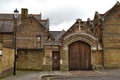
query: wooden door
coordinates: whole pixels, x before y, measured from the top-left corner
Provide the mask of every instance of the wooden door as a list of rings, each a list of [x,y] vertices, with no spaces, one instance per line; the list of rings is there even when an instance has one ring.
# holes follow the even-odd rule
[[[52,70],[60,70],[60,52],[58,51],[53,51],[52,54]]]
[[[91,52],[90,45],[84,42],[80,41],[77,41],[69,45],[69,70],[86,70],[91,69]]]

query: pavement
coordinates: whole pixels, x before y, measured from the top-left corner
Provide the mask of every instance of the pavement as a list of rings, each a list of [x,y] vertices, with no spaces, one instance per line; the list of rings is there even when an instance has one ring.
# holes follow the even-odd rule
[[[11,74],[10,74],[5,77],[1,79],[0,80],[120,80],[120,69],[108,69],[106,70],[101,70],[85,71],[17,71],[17,74],[15,76]]]
[[[69,76],[55,76],[51,77],[47,76],[48,77],[43,76],[42,80],[120,80],[120,69],[113,69],[109,70],[96,70],[92,72],[92,75],[91,72],[87,71],[83,72],[84,71],[76,72],[74,73],[73,71],[73,75]]]

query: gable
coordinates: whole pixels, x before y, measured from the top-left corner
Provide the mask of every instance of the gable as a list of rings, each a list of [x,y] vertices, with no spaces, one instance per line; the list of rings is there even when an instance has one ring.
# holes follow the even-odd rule
[[[85,24],[86,26],[86,22],[81,20],[82,19],[77,19],[75,23],[70,27],[62,37],[63,38],[66,36],[70,35],[70,34],[82,32],[86,27]]]
[[[100,16],[98,12],[95,12],[94,20],[92,21],[94,21],[94,25],[96,25],[98,22],[100,18]]]
[[[0,32],[7,33],[13,32],[13,14],[0,14]]]
[[[110,11],[106,13],[104,17],[104,25],[105,25],[104,29],[105,33],[120,33],[120,3],[118,2],[117,2],[114,7],[109,10]]]
[[[103,17],[107,20],[111,19],[112,18],[120,18],[120,3],[118,1],[112,8],[105,13]]]
[[[50,31],[50,33],[53,37],[55,40],[55,41],[59,41],[59,40],[65,32],[64,30],[60,31]]]
[[[45,27],[35,19],[33,17],[29,17],[29,18],[23,20],[21,24],[17,27],[17,31],[18,35],[31,36],[36,36],[36,34],[40,34],[45,36],[47,33],[45,32],[47,32]]]

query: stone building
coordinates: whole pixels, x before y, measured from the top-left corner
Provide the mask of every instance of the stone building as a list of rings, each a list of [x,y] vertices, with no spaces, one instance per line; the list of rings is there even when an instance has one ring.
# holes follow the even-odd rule
[[[20,14],[18,20],[16,28],[16,42],[18,58],[17,61],[17,69],[32,70],[51,70],[49,71],[56,70],[66,71],[71,70],[87,70],[101,68],[120,68],[120,42],[119,44],[120,36],[120,4],[118,1],[112,8],[103,14],[98,14],[100,13],[96,12],[93,20],[88,19],[87,21],[82,21],[81,19],[77,19],[75,23],[66,31],[50,31],[49,28],[49,19],[45,19],[45,20],[41,18],[41,15],[35,14],[28,14],[28,10],[26,9],[22,9]],[[13,14],[0,14],[0,30],[2,35],[3,45],[10,47],[13,47],[13,24],[14,26]]]
[[[13,72],[14,62],[14,49],[9,47],[3,46],[3,42],[0,42],[0,78],[8,74],[9,73]]]

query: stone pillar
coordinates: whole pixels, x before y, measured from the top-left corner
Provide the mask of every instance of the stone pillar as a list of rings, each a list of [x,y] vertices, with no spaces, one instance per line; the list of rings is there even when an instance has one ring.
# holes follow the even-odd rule
[[[61,53],[61,56],[62,64],[59,65],[61,65],[60,68],[61,66],[61,71],[68,71],[69,70],[68,61],[68,46],[64,46],[66,47],[63,47],[63,53]]]

